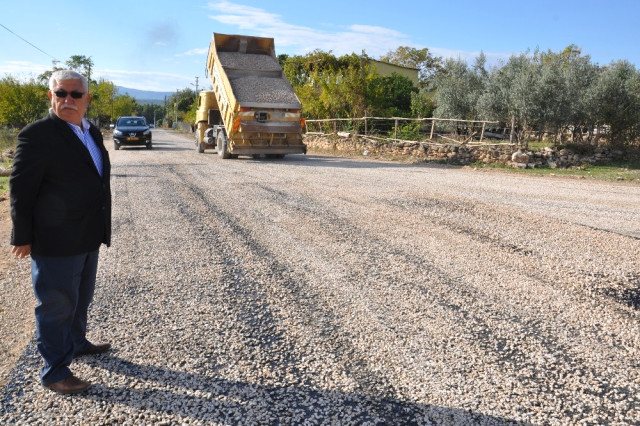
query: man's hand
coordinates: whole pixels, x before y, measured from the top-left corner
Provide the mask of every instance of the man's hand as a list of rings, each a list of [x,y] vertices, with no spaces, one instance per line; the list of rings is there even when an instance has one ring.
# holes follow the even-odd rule
[[[13,246],[11,252],[13,254],[18,258],[21,259],[26,257],[30,255],[31,251],[31,244],[26,244],[28,245]]]

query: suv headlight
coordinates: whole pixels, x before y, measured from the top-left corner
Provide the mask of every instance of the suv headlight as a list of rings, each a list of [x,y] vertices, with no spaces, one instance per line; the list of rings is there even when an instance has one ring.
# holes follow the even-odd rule
[[[152,132],[149,130],[145,130],[143,134],[146,136],[150,134]]]
[[[114,130],[113,133],[114,136],[122,136],[123,133],[122,132],[118,130]]]

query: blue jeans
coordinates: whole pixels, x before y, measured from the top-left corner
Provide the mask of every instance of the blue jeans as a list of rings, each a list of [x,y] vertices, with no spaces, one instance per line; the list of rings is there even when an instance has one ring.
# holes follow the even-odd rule
[[[88,307],[92,300],[95,287],[99,250],[67,257],[48,257],[32,254],[31,269],[34,292],[38,302],[35,309],[37,347],[44,360],[44,366],[41,371],[41,382],[46,385],[62,380],[72,374],[69,368],[74,353],[84,349],[88,344],[86,337]]]

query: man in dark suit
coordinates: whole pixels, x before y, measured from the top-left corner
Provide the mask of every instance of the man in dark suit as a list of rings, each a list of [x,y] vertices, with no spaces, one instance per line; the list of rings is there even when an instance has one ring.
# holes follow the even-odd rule
[[[31,270],[34,292],[38,302],[35,309],[37,347],[44,360],[41,376],[43,386],[63,394],[82,392],[91,385],[73,375],[69,368],[73,358],[82,355],[102,353],[110,349],[110,343],[92,344],[86,338],[88,308],[93,298],[100,244],[110,245],[111,223],[110,162],[100,131],[84,118],[90,99],[87,79],[76,71],[63,70],[52,73],[49,83],[50,112],[48,116],[25,127],[19,134],[10,181],[11,214],[13,225],[11,241],[13,252],[19,259],[31,255]]]

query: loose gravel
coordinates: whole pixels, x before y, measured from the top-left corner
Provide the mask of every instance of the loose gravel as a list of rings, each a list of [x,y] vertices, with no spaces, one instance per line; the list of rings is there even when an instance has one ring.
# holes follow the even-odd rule
[[[299,100],[288,80],[284,76],[281,67],[276,59],[269,55],[257,54],[250,54],[235,52],[218,52],[218,57],[223,67],[231,85],[235,98],[241,103],[250,103],[300,105]]]
[[[0,424],[309,424],[481,424],[640,424],[640,185],[523,176],[453,167],[391,163],[313,155],[291,155],[282,160],[220,159],[213,153],[198,154],[190,139],[154,129],[154,150],[126,149],[110,153],[113,162],[114,246],[102,250],[97,292],[90,314],[90,339],[112,342],[114,350],[101,356],[79,358],[71,365],[75,374],[94,383],[88,393],[64,397],[41,388],[38,377],[40,362],[33,340],[28,344],[0,395]],[[28,284],[28,262],[17,262],[8,277],[18,285]]]
[[[230,82],[234,95],[239,103],[280,104],[293,105],[297,106],[300,105],[298,98],[289,82],[283,78],[279,78],[259,76],[242,76],[244,77],[231,78]]]
[[[221,52],[217,52],[218,57],[222,66],[229,69],[238,70],[265,71],[281,71],[282,69],[277,59],[269,55],[261,54],[255,54],[236,52]]]

